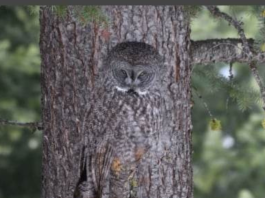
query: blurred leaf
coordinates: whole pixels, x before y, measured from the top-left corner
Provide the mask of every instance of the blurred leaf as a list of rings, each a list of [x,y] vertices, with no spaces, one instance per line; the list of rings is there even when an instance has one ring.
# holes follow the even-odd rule
[[[263,122],[261,123],[263,128],[265,129],[265,119],[261,121]]]
[[[210,129],[214,131],[221,130],[222,130],[221,123],[221,121],[216,119],[211,119],[209,125],[210,123]]]

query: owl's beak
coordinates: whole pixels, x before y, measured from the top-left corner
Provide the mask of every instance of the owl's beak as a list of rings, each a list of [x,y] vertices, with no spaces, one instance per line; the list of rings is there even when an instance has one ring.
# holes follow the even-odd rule
[[[136,75],[134,71],[132,70],[130,77],[131,77],[132,81],[134,81],[136,77]]]
[[[134,89],[130,89],[126,92],[129,94],[139,96],[139,95]]]

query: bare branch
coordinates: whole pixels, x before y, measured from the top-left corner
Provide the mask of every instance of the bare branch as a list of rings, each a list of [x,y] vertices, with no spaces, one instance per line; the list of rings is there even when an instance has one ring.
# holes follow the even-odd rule
[[[257,62],[261,63],[259,62],[261,61],[257,60],[262,54],[262,58],[264,58],[264,53],[259,53],[255,55],[253,49],[249,43],[245,35],[243,28],[242,29],[243,22],[238,21],[233,18],[227,14],[220,11],[218,7],[216,6],[207,6],[208,10],[215,16],[221,18],[223,18],[225,20],[237,30],[240,37],[242,41],[243,46],[242,50],[243,54],[247,57],[247,62],[249,62],[249,65],[251,69],[253,75],[260,89],[261,94],[263,102],[263,108],[265,111],[265,89],[261,76],[260,76],[256,66]]]
[[[263,102],[263,110],[265,110],[265,89],[261,76],[260,76],[255,62],[251,62],[249,66],[250,66],[252,73],[260,89],[261,95]]]
[[[193,89],[198,98],[200,99],[204,106],[206,110],[211,118],[212,119],[214,119],[214,117],[209,108],[207,103],[206,102],[203,98],[201,94],[199,94],[197,89],[194,85],[193,88]]]
[[[43,126],[42,122],[30,122],[24,123],[16,121],[13,121],[0,119],[0,125],[10,125],[22,127],[28,127],[35,130],[43,130]]]
[[[213,39],[197,41],[192,41],[191,44],[191,48],[192,64],[206,64],[218,62],[227,62],[225,63],[235,62],[248,63],[252,61],[254,61],[258,63],[265,63],[265,54],[264,52],[260,52],[255,54],[251,57],[244,51],[243,52],[243,48],[242,39],[229,38],[227,39]],[[254,40],[252,39],[248,39],[247,41],[251,49],[254,45]]]
[[[240,37],[243,43],[243,50],[249,57],[249,59],[252,55],[252,51],[250,47],[247,39],[244,32],[243,27],[242,29],[243,22],[237,20],[233,18],[229,15],[223,12],[221,12],[217,6],[206,6],[211,13],[215,16],[221,18],[225,20],[237,30]]]

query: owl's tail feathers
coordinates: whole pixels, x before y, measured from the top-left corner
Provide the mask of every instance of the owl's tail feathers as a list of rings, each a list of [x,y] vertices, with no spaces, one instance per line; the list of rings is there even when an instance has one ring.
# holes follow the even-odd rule
[[[114,155],[114,151],[110,143],[105,141],[102,141],[101,143],[97,145],[96,151],[92,157],[92,172],[95,183],[95,185],[97,189],[97,194],[101,196],[98,197],[104,197],[103,195],[108,192],[105,192],[109,183],[109,176],[112,160],[113,162]]]
[[[87,149],[85,148],[83,148],[81,156],[81,165],[80,169],[81,169],[80,173],[80,177],[75,190],[74,194],[74,198],[96,198],[95,183],[94,185],[93,178],[91,170],[90,172],[91,168],[91,159],[88,159],[87,153]]]
[[[94,184],[90,182],[92,181],[84,181],[82,182],[78,185],[74,195],[74,198],[96,198],[96,194],[95,189],[93,185]]]

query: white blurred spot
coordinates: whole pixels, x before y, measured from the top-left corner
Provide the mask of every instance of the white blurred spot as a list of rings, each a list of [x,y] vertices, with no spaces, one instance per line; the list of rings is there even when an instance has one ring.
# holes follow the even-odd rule
[[[37,140],[35,139],[30,139],[28,143],[29,148],[32,149],[36,149],[37,148],[39,144]]]
[[[238,198],[254,198],[254,197],[251,192],[252,191],[250,191],[247,189],[243,189],[241,190],[240,190]]]
[[[230,71],[230,66],[228,65],[220,69],[219,73],[223,76],[228,79],[230,75],[229,69]],[[232,68],[232,73],[234,77],[236,74],[235,70]]]
[[[235,139],[230,136],[225,136],[222,141],[222,146],[227,149],[231,148],[234,144],[235,141],[233,140]]]

